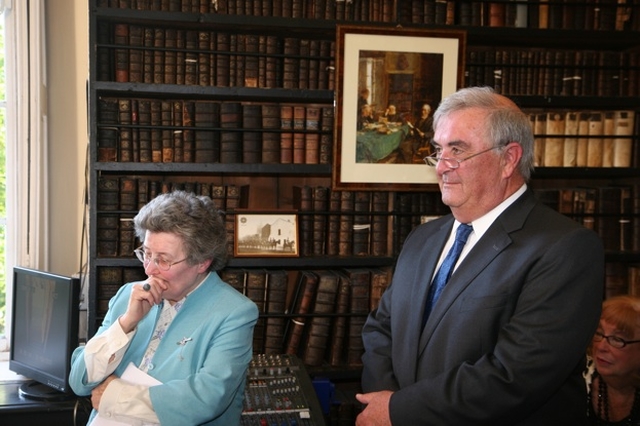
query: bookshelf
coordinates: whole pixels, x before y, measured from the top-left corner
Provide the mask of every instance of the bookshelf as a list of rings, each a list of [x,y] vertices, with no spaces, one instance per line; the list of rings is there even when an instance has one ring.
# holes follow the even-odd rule
[[[600,2],[597,15],[594,2],[565,2],[560,10],[542,1],[445,1],[387,0],[357,1],[237,0],[233,1],[161,0],[91,0],[90,5],[90,74],[88,90],[90,141],[90,179],[89,334],[95,332],[117,287],[144,275],[132,252],[136,245],[129,225],[138,208],[157,192],[179,188],[213,196],[226,213],[232,254],[234,219],[236,211],[297,211],[300,228],[300,258],[231,258],[223,274],[242,292],[262,295],[256,347],[261,353],[267,337],[280,334],[284,353],[291,318],[304,319],[333,336],[359,326],[384,287],[406,234],[424,217],[446,214],[437,192],[370,192],[354,194],[330,190],[333,151],[336,24],[345,22],[384,26],[458,27],[467,31],[465,84],[491,85],[516,101],[532,118],[561,116],[565,122],[562,132],[539,127],[536,136],[543,148],[554,144],[567,154],[580,138],[603,147],[615,139],[628,151],[625,164],[594,164],[540,162],[531,185],[552,205],[585,224],[598,224],[615,238],[608,249],[608,294],[629,290],[629,280],[639,281],[640,246],[640,88],[640,4],[630,1]],[[313,315],[313,305],[305,312],[288,312],[287,307],[296,305],[298,291],[311,274],[334,289],[357,274],[368,276],[367,304],[355,306],[334,291],[335,310]],[[566,132],[567,117],[583,114],[607,116],[625,112],[634,121],[628,134],[598,134]],[[314,367],[339,374],[358,368],[357,355],[347,354],[346,350],[331,364],[331,354],[313,355]],[[269,276],[286,276],[286,294],[279,304],[269,305]],[[379,232],[367,231],[363,241],[354,236],[353,224],[362,218],[365,225],[379,226]],[[366,208],[358,211],[347,196],[364,196]],[[604,196],[619,200],[617,206],[604,211]],[[560,207],[570,194],[571,202]]]

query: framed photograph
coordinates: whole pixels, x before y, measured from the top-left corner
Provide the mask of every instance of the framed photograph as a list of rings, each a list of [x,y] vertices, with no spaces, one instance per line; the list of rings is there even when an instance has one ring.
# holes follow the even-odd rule
[[[337,67],[336,95],[337,100],[336,131],[332,184],[334,190],[424,190],[437,184],[435,169],[427,166],[422,159],[432,152],[430,141],[432,137],[431,118],[441,99],[454,92],[463,85],[466,32],[458,30],[431,30],[337,25],[336,63]]]
[[[297,216],[295,213],[279,213],[275,214],[265,213],[236,213],[234,256],[239,257],[297,257],[299,253]]]

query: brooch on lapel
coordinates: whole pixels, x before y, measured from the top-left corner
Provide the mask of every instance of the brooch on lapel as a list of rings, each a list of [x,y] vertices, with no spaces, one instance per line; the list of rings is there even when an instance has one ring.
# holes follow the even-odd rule
[[[179,357],[179,359],[182,361],[184,359],[183,354],[184,348],[188,342],[192,341],[193,339],[189,337],[183,337],[179,342],[178,340],[177,345],[181,346]]]

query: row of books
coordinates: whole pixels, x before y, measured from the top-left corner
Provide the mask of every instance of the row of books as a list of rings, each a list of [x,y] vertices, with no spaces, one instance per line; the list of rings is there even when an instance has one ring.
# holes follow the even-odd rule
[[[600,236],[606,250],[620,252],[635,252],[640,251],[640,185],[607,185],[595,187],[535,188],[535,192],[540,200],[554,209],[581,223],[586,227],[595,230]]]
[[[607,262],[605,270],[605,297],[609,298],[613,296],[628,294],[640,297],[640,264],[630,264],[619,262]]]
[[[396,220],[394,224],[394,242],[393,240],[394,253],[399,254],[407,236],[416,226],[439,217],[450,213],[450,208],[443,203],[440,191],[430,191],[428,192],[401,192],[395,193],[393,209],[396,215]]]
[[[141,10],[148,10],[178,12],[207,13],[256,16],[267,16],[314,19],[383,22],[395,22],[395,0],[233,0],[214,1],[206,0],[98,0],[99,7],[126,8]]]
[[[389,191],[335,191],[327,187],[319,186],[313,187],[305,185],[294,188],[293,201],[299,215],[299,232],[300,252],[302,256],[321,255],[360,256],[388,256],[392,255],[388,237],[390,226]]]
[[[350,268],[334,270],[312,270],[254,269],[227,268],[220,271],[221,278],[256,303],[261,315],[254,330],[253,353],[275,354],[286,353],[299,356],[305,364],[312,366],[327,364],[333,366],[357,366],[361,364],[362,347],[361,330],[368,313],[377,307],[380,298],[390,282],[392,272],[390,267],[378,268]],[[129,282],[144,280],[146,276],[142,267],[101,266],[97,268],[97,317],[102,318],[108,310],[108,303],[122,285]]]
[[[227,87],[254,87],[269,88],[280,87],[292,89],[334,89],[334,73],[335,41],[286,36],[247,34],[226,31],[194,30],[177,29],[172,27],[154,27],[122,23],[112,24],[103,23],[98,25],[97,79],[101,81],[165,84],[176,84]]]
[[[96,292],[97,308],[96,317],[101,320],[108,310],[109,300],[114,296],[121,286],[127,283],[143,280],[147,278],[142,265],[138,267],[104,266],[96,267]]]
[[[497,1],[411,0],[411,23],[420,23],[442,25],[482,26],[499,27],[580,30],[631,31],[640,31],[640,3],[633,0],[605,0],[597,1],[553,0],[501,0]]]
[[[405,238],[414,227],[429,218],[436,217],[448,213],[448,208],[442,203],[439,192],[407,193],[397,193],[382,191],[335,191],[326,186],[294,186],[293,205],[298,216],[298,246],[300,256],[393,256],[399,253]],[[97,255],[103,257],[131,257],[138,243],[134,233],[132,219],[140,208],[157,195],[179,189],[211,197],[219,208],[226,213],[229,253],[233,254],[233,247],[235,239],[235,212],[248,207],[249,186],[215,184],[203,181],[177,182],[161,177],[119,176],[101,176],[98,182]]]
[[[104,81],[131,82],[229,87],[249,87],[299,89],[335,89],[335,41],[268,35],[261,35],[151,27],[129,24],[101,24],[99,28],[97,79]],[[467,52],[466,85],[491,85],[501,93],[509,95],[612,96],[638,96],[640,89],[638,82],[640,52],[634,52],[551,49],[504,49],[470,47]]]
[[[300,254],[304,256],[394,256],[398,254],[406,237],[414,227],[430,219],[449,213],[449,208],[443,203],[439,192],[413,192],[363,191],[333,190],[329,187],[305,185],[294,187],[294,207],[298,213]]]
[[[414,227],[428,220],[447,214],[449,210],[442,202],[439,192],[399,193],[380,191],[333,191],[329,187],[304,185],[293,187],[293,206],[298,216],[298,246],[300,256],[396,256],[400,251],[405,239]],[[180,189],[211,197],[222,211],[226,212],[229,253],[233,254],[236,228],[235,215],[237,209],[247,209],[249,186],[222,185],[205,182],[177,182],[158,177],[139,177],[133,176],[117,177],[103,176],[98,180],[97,255],[103,257],[130,257],[138,243],[134,233],[132,220],[139,208],[160,193]],[[536,188],[539,198],[548,205],[599,233],[608,251],[640,251],[640,185],[604,186],[595,187]]]
[[[162,193],[166,193],[177,190],[181,190],[210,197],[224,214],[228,249],[230,255],[234,254],[235,213],[237,209],[246,208],[249,194],[249,185],[240,186],[231,184],[222,185],[196,181],[182,182],[171,181],[163,177],[141,177],[127,176],[121,177],[103,176],[98,179],[97,207],[98,211],[96,228],[97,236],[97,244],[96,249],[98,257],[133,257],[133,251],[140,243],[135,234],[133,223],[133,218],[139,209],[149,201]]]
[[[222,279],[254,301],[262,315],[254,330],[253,347],[254,353],[276,354],[283,353],[299,356],[305,364],[312,366],[327,364],[333,366],[361,366],[362,345],[361,332],[367,314],[376,308],[383,293],[391,280],[391,267],[329,270],[301,270],[295,271],[256,269],[239,269],[227,268],[221,272]],[[293,290],[291,296],[287,297],[289,288]]]
[[[367,314],[378,306],[381,297],[391,280],[392,267],[379,268],[352,268],[333,270],[312,270],[250,269],[228,268],[219,272],[222,279],[255,302],[261,315],[254,330],[253,347],[254,353],[276,354],[286,353],[298,356],[309,366],[329,365],[334,366],[359,366],[362,353],[361,331]],[[97,282],[98,318],[102,318],[108,309],[108,301],[124,283],[146,279],[143,268],[119,267],[97,267]],[[609,261],[606,265],[605,284],[605,297],[622,294],[640,295],[640,265]]]
[[[142,10],[245,15],[376,22],[407,22],[419,24],[507,27],[551,29],[578,29],[618,31],[638,31],[640,27],[640,4],[633,0],[576,1],[572,0],[502,0],[494,1],[414,0],[397,2],[389,0],[232,0],[213,2],[206,0],[99,0],[99,7],[128,8]]]
[[[640,74],[640,52],[633,52],[549,49],[514,49],[469,47],[466,54],[467,59],[465,76],[467,86],[484,85],[492,86],[500,93],[507,95],[592,96],[638,96],[640,92],[639,78]]]
[[[168,100],[129,98],[113,98],[101,97],[98,102],[98,121],[97,148],[98,162],[168,162],[201,163],[331,164],[333,142],[334,106],[310,104],[286,104],[270,103],[266,104],[184,100]]]
[[[541,167],[627,167],[638,166],[636,157],[640,151],[640,141],[635,137],[637,124],[635,111],[626,110],[604,111],[557,111],[548,111],[528,112],[530,120],[535,136],[534,150],[536,166]]]

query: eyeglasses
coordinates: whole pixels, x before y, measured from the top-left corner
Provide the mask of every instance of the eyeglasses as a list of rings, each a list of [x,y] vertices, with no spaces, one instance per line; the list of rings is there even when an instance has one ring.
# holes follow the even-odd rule
[[[163,271],[168,271],[174,265],[183,262],[187,260],[187,258],[174,262],[172,262],[162,258],[152,258],[146,255],[145,251],[140,247],[136,249],[135,248],[134,252],[136,256],[143,264],[146,269],[152,259],[157,268]]]
[[[636,343],[640,343],[640,340],[636,340],[628,341],[616,336],[608,336],[603,334],[599,332],[595,332],[593,339],[594,342],[600,342],[604,339],[606,339],[609,345],[615,348],[621,349],[625,347],[626,345]]]
[[[497,147],[492,147],[474,154],[462,159],[449,158],[437,156],[437,152],[431,155],[423,158],[423,160],[428,166],[435,167],[437,166],[438,162],[443,161],[449,169],[455,169],[459,168],[461,163],[470,159],[477,156],[492,150],[501,148],[501,146],[495,146]]]

